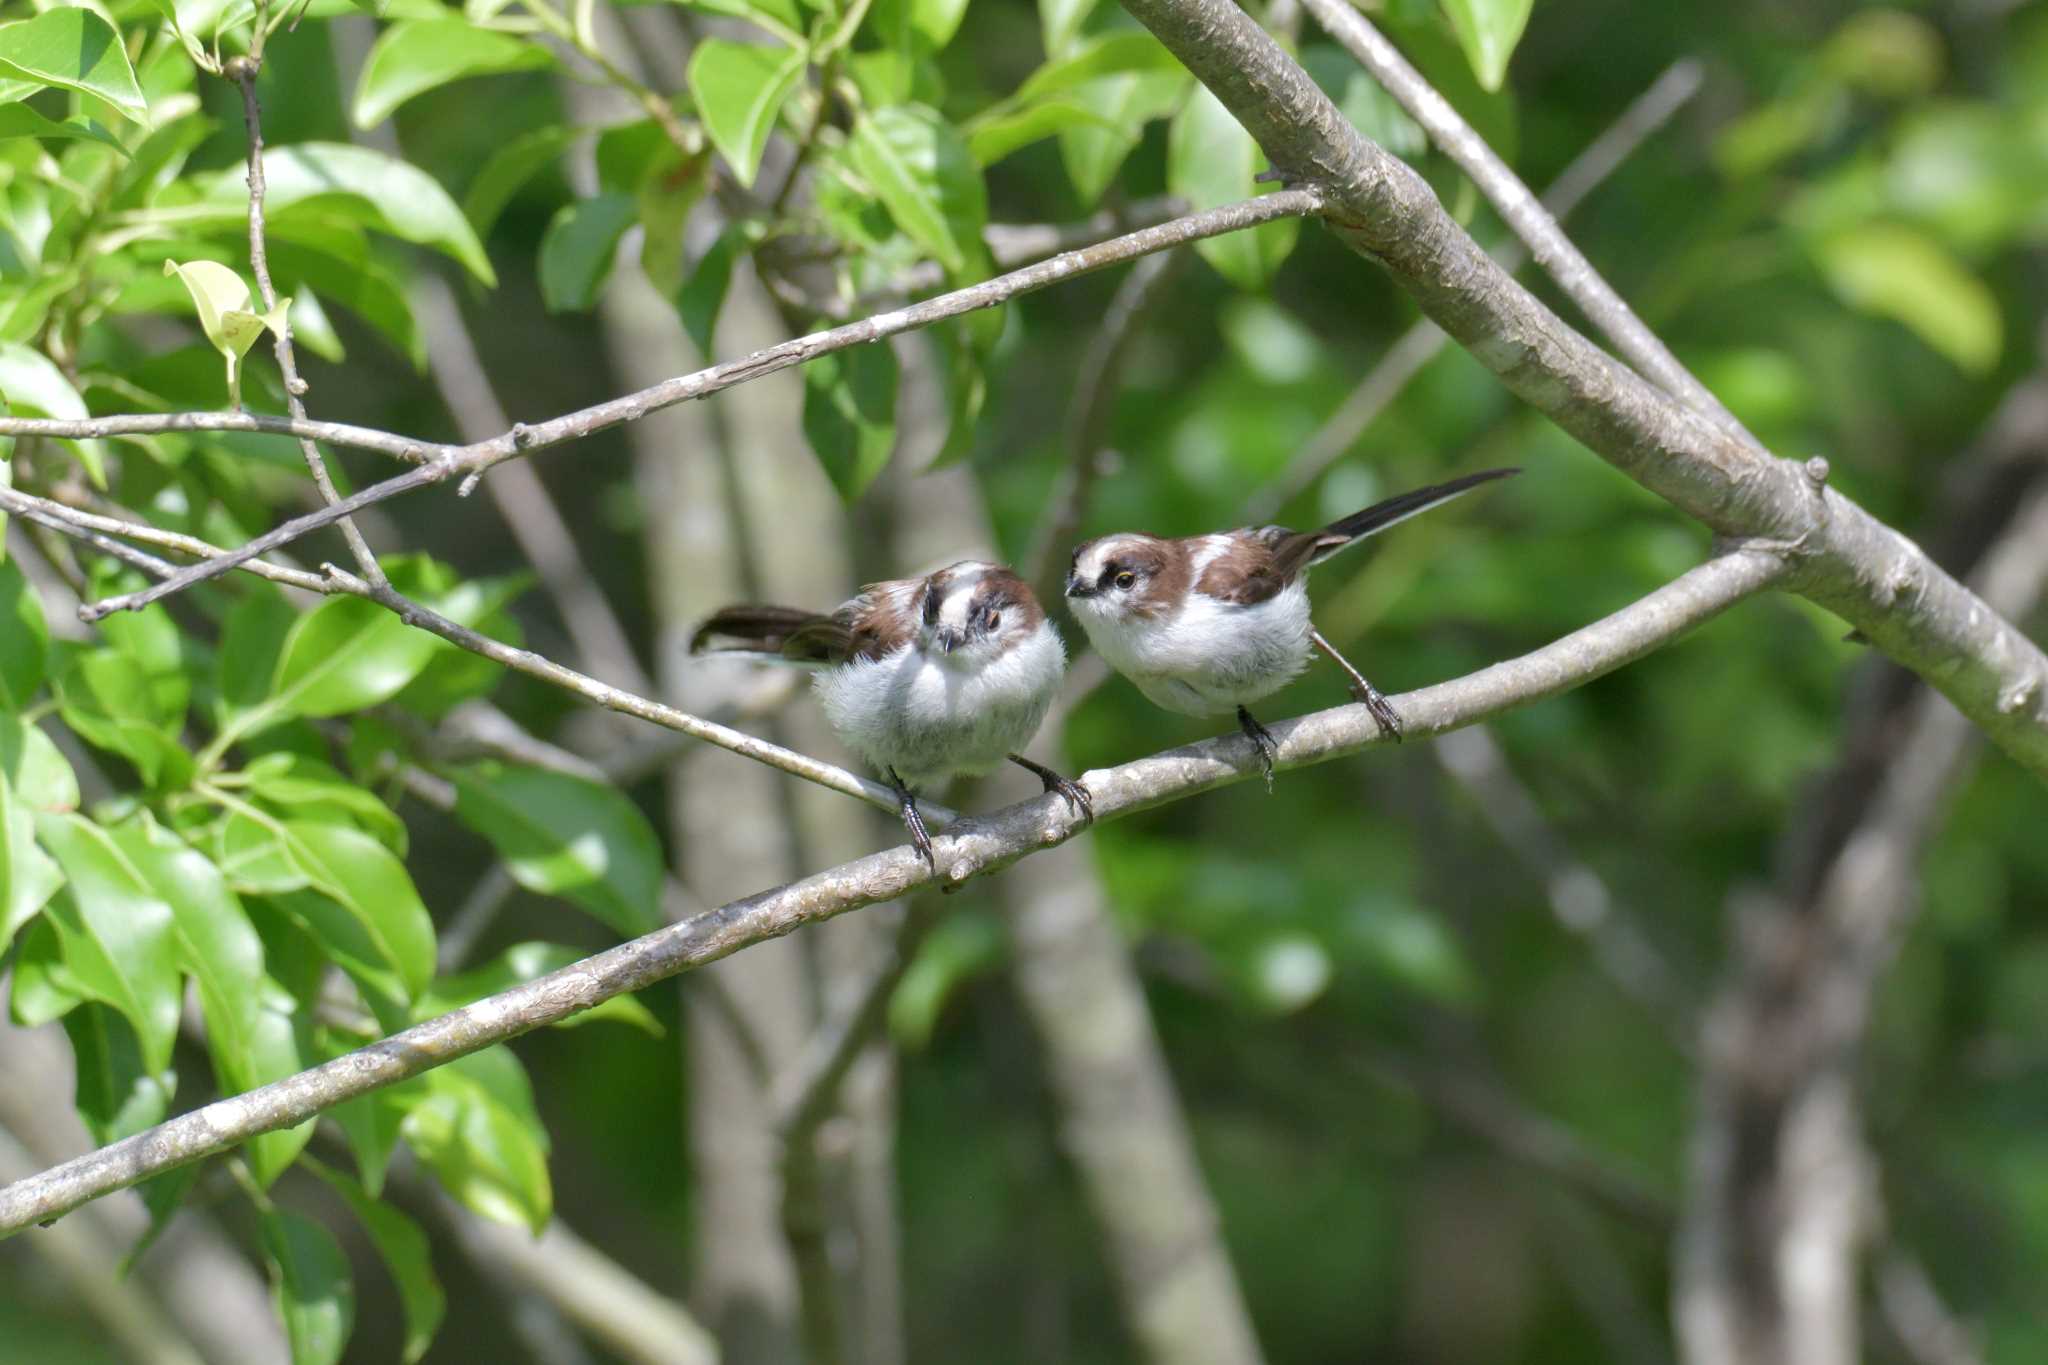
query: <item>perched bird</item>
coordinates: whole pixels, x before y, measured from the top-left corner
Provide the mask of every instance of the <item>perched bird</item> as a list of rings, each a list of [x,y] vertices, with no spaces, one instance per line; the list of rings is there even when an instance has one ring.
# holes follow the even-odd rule
[[[1272,525],[1169,540],[1141,533],[1117,533],[1086,542],[1074,551],[1065,591],[1070,608],[1101,656],[1158,706],[1180,713],[1205,717],[1234,709],[1240,726],[1258,748],[1269,790],[1278,743],[1246,706],[1280,689],[1307,668],[1313,648],[1329,656],[1349,677],[1353,695],[1370,709],[1385,733],[1399,740],[1402,725],[1385,697],[1312,626],[1305,577],[1309,569],[1363,539],[1485,483],[1520,472],[1509,468],[1490,470],[1394,497],[1311,532]]]
[[[1007,566],[964,560],[924,577],[874,583],[827,615],[784,607],[739,605],[718,610],[693,635],[691,651],[737,652],[815,668],[813,688],[840,740],[883,774],[898,795],[900,813],[916,847],[937,873],[930,837],[914,800],[917,793],[954,775],[988,773],[1006,759],[1034,773],[1088,822],[1094,815],[1086,789],[1018,753],[1037,731],[1064,677],[1064,646],[1029,586]]]

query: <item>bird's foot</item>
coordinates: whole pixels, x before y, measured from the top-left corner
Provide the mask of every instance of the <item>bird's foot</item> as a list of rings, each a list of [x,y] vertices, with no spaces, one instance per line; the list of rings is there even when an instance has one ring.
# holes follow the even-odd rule
[[[934,878],[939,877],[934,850],[924,819],[916,806],[914,795],[892,768],[887,774],[898,798],[900,816],[910,835],[913,845],[925,861]]]
[[[1268,729],[1254,717],[1242,705],[1237,710],[1237,717],[1241,728],[1257,749],[1260,757],[1263,776],[1269,795],[1272,791],[1276,759],[1278,755],[1278,742]]]
[[[1350,689],[1354,699],[1368,708],[1381,728],[1382,732],[1398,744],[1404,738],[1404,724],[1395,712],[1386,696],[1370,683],[1360,678]]]
[[[1090,825],[1096,820],[1092,797],[1085,787],[1053,770],[1017,754],[1009,754],[1009,760],[1040,777],[1046,793],[1057,793],[1072,811],[1081,818],[1083,827]]]

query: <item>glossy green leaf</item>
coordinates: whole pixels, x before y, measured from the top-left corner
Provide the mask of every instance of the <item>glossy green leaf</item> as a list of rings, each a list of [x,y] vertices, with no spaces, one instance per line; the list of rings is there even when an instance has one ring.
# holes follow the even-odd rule
[[[620,238],[638,219],[638,203],[631,194],[606,194],[564,205],[552,218],[541,242],[539,275],[544,305],[551,311],[585,311],[592,307],[613,267]]]
[[[76,117],[60,121],[50,119],[26,104],[0,105],[0,139],[25,138],[70,139],[90,140],[113,148],[125,158],[128,154],[123,144],[99,123],[85,117]]]
[[[157,7],[170,22],[195,67],[218,75],[219,65],[213,54],[218,48],[220,36],[254,19],[252,0],[156,0]]]
[[[436,180],[414,166],[372,149],[336,143],[309,142],[269,148],[265,154],[266,208],[272,233],[288,230],[295,209],[316,203],[327,213],[340,212],[358,224],[446,253],[485,285],[495,285],[495,275],[468,220]],[[191,177],[201,205],[216,211],[224,225],[232,225],[246,214],[247,194],[243,171],[238,169]]]
[[[0,26],[0,74],[37,84],[61,87],[96,97],[129,117],[143,118],[148,110],[119,34],[101,15],[81,7],[57,7],[24,21]]]
[[[710,14],[746,19],[791,42],[798,41],[808,22],[797,0],[678,0],[687,8]]]
[[[986,190],[980,170],[961,135],[935,111],[918,106],[897,106],[873,112],[856,123],[850,142],[854,163],[903,233],[933,255],[950,274],[986,273],[986,253],[981,236],[987,220]]]
[[[1071,128],[1089,127],[1112,132],[1121,130],[1089,105],[1077,101],[1054,98],[985,120],[978,120],[968,128],[968,147],[976,163],[984,167],[994,164],[1026,146]]]
[[[135,881],[171,907],[178,964],[195,984],[216,1074],[224,1090],[238,1093],[297,1072],[303,1064],[292,1029],[292,1001],[266,976],[262,944],[245,911],[220,869],[208,858],[145,815],[110,831],[109,839]],[[312,1134],[310,1121],[294,1129],[265,1135],[251,1143],[253,1164],[260,1182],[267,1184],[288,1166]]]
[[[188,641],[160,602],[138,610],[115,613],[98,624],[99,632],[108,645],[135,662],[143,676],[155,710],[173,730],[181,725],[190,696],[191,682],[186,655]],[[104,562],[95,566],[88,592],[93,599],[140,587],[144,580],[130,571],[108,572],[110,566]]]
[[[408,20],[390,25],[379,36],[363,66],[351,114],[357,127],[366,129],[379,124],[407,100],[442,85],[465,78],[547,66],[554,60],[546,47],[537,42],[479,26],[464,18]]]
[[[408,1111],[401,1130],[407,1144],[456,1200],[487,1218],[540,1232],[552,1215],[552,1193],[546,1161],[548,1138],[538,1119],[525,1071],[508,1049],[496,1045],[425,1074],[427,1094]]]
[[[30,809],[16,797],[13,786],[4,771],[0,771],[0,958],[4,956],[16,933],[31,919],[63,884],[63,873],[35,842],[34,818]]]
[[[435,938],[431,919],[403,863],[375,839],[351,827],[296,820],[283,822],[286,850],[318,890],[280,898],[346,967],[355,963],[383,990],[387,979],[396,981],[398,998],[412,1000],[427,986],[434,972]]]
[[[446,1312],[446,1296],[433,1269],[429,1239],[415,1221],[391,1205],[376,1198],[353,1179],[318,1162],[312,1168],[350,1207],[377,1249],[398,1290],[406,1328],[402,1359],[408,1365],[421,1359],[436,1334]]]
[[[77,815],[41,815],[36,818],[37,835],[64,871],[68,886],[43,912],[57,930],[67,969],[84,992],[118,1010],[134,1027],[146,1069],[154,1075],[168,1070],[182,992],[174,913],[169,905],[139,878],[103,828]]]
[[[45,678],[48,631],[39,596],[14,559],[0,560],[0,712],[19,712],[27,708]]]
[[[1987,286],[1933,238],[1915,228],[1874,222],[1827,238],[1818,248],[1819,264],[1830,286],[1844,302],[1864,312],[1898,321],[1961,369],[1977,374],[1988,370],[1996,363],[2003,347],[2003,323],[1998,301]]]
[[[954,38],[968,10],[968,0],[911,0],[911,24],[916,33],[929,43],[934,52],[944,49]]]
[[[354,1327],[354,1291],[348,1260],[325,1226],[287,1209],[270,1208],[260,1214],[261,1243],[271,1272],[273,1301],[283,1322],[294,1365],[331,1365],[338,1360]]]
[[[55,1021],[86,1003],[91,995],[74,977],[63,958],[63,946],[53,921],[46,917],[32,919],[20,934],[12,962],[9,1013],[14,1022],[25,1028],[36,1028]]]
[[[127,758],[151,787],[175,788],[185,785],[192,773],[192,760],[170,719],[160,708],[156,689],[140,665],[130,656],[109,647],[76,650],[68,668],[56,675],[55,684],[60,714],[67,725],[90,744]]]
[[[15,341],[0,341],[0,396],[13,414],[68,419],[84,419],[90,416],[85,403],[63,372],[41,353]],[[106,443],[97,439],[63,442],[78,453],[81,464],[96,488],[106,489]]]
[[[223,625],[215,662],[215,686],[222,703],[231,713],[257,706],[268,696],[285,640],[301,615],[276,591],[265,583],[235,604],[229,611]]]
[[[402,858],[407,850],[407,832],[402,819],[373,791],[352,782],[328,764],[299,754],[275,753],[251,761],[243,771],[247,795],[287,816],[309,818],[324,823],[354,823]]]
[[[1481,86],[1488,91],[1500,90],[1511,57],[1525,30],[1534,0],[1441,0],[1443,8]]]
[[[210,848],[217,867],[237,892],[263,894],[291,892],[306,888],[312,879],[288,853],[280,823],[232,809],[210,831]]]
[[[271,701],[285,714],[318,717],[360,710],[390,698],[420,673],[442,642],[432,635],[404,624],[396,615],[365,599],[336,596],[298,620],[284,641],[271,690]]]
[[[802,426],[808,441],[843,500],[852,503],[889,462],[895,445],[899,366],[887,341],[822,356],[803,367],[805,390]]]
[[[18,800],[29,810],[53,812],[75,811],[80,803],[80,792],[72,768],[53,741],[39,729],[15,715],[0,713],[0,774],[8,779]]]
[[[742,186],[751,186],[779,111],[801,79],[807,62],[803,51],[778,45],[755,45],[714,37],[700,40],[688,64],[687,82],[708,135]]]
[[[1065,57],[1078,41],[1082,27],[1093,12],[1100,7],[1102,0],[1038,0],[1038,5],[1044,49],[1049,58]]]
[[[576,963],[588,955],[564,945],[542,942],[525,942],[511,946],[486,963],[472,969],[438,979],[417,1006],[421,1017],[434,1017]],[[555,1027],[568,1028],[590,1023],[610,1021],[630,1025],[658,1037],[665,1031],[650,1010],[632,995],[621,995],[559,1021]]]
[[[1109,77],[1126,75],[1185,76],[1185,68],[1154,36],[1142,30],[1129,29],[1099,36],[1041,67],[1021,84],[1016,93],[1002,104],[1006,107],[1021,106],[1085,87]]]
[[[458,818],[489,839],[519,884],[539,893],[565,896],[628,936],[646,933],[660,924],[660,885],[664,861],[655,835],[638,807],[612,787],[560,772],[492,762],[455,769]]]
[[[1198,86],[1170,127],[1168,146],[1168,188],[1198,211],[1244,200],[1260,192],[1254,178],[1264,166],[1264,156],[1252,138],[1207,88]],[[1298,220],[1287,219],[1197,242],[1196,251],[1238,288],[1255,291],[1266,289],[1300,233]]]
[[[487,237],[507,205],[524,185],[554,161],[583,134],[583,130],[570,126],[550,124],[523,134],[503,144],[487,160],[471,182],[463,200],[463,212],[479,238]]]
[[[249,286],[231,269],[212,261],[177,262],[165,260],[163,273],[176,276],[185,286],[193,302],[208,342],[223,356],[229,408],[241,409],[240,380],[242,359],[266,330],[278,336],[286,336],[286,316],[292,300],[280,297],[275,306],[260,313],[253,311]]]
[[[1142,138],[1146,123],[1169,115],[1178,108],[1193,80],[1184,69],[1157,71],[1129,71],[1085,82],[1061,94],[1062,101],[1080,104],[1098,116],[1099,123],[1064,127],[1058,135],[1063,164],[1082,204],[1091,206],[1102,197],[1126,158]]]
[[[129,1137],[156,1124],[166,1117],[175,1087],[175,1076],[167,1070],[152,1069],[143,1057],[133,1028],[122,1014],[102,1004],[88,1002],[63,1015],[63,1025],[74,1054],[76,1083],[73,1097],[77,1112],[95,1141],[103,1145]]]
[[[704,254],[677,295],[676,306],[684,328],[707,363],[715,357],[714,344],[716,324],[729,288],[736,262],[750,248],[751,236],[743,225],[727,226]]]

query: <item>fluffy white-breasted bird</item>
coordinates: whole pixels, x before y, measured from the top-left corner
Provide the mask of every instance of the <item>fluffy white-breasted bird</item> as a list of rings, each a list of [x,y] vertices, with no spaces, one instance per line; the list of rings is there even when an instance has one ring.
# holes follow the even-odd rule
[[[1372,535],[1474,488],[1520,471],[1497,468],[1397,496],[1311,532],[1266,525],[1173,540],[1129,532],[1099,537],[1075,549],[1065,590],[1070,609],[1102,657],[1160,707],[1204,717],[1234,710],[1241,727],[1258,747],[1269,787],[1277,743],[1246,707],[1278,690],[1306,669],[1314,649],[1324,652],[1347,673],[1356,699],[1370,708],[1385,732],[1399,740],[1401,723],[1384,696],[1313,628],[1305,579],[1308,569]]]
[[[1005,565],[965,560],[923,577],[874,583],[827,615],[785,607],[742,605],[723,608],[697,629],[691,651],[711,649],[768,657],[817,669],[812,686],[834,731],[846,745],[885,776],[898,795],[902,817],[918,850],[936,870],[929,836],[915,803],[915,794],[957,775],[988,773],[1006,760],[1025,767],[1089,821],[1094,811],[1086,789],[1018,753],[1037,731],[1064,677],[1066,653],[1030,587]]]

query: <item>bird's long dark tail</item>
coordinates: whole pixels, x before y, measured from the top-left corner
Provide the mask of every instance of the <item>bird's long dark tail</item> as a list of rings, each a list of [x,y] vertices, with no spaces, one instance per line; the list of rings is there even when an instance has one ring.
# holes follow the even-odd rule
[[[851,635],[846,626],[829,616],[801,609],[768,605],[740,604],[721,608],[699,626],[690,640],[691,653],[739,653],[803,665],[822,665],[844,660],[851,649]]]
[[[1320,563],[1359,541],[1459,496],[1483,484],[1518,474],[1519,468],[1510,467],[1487,470],[1399,495],[1339,519],[1315,534],[1314,547],[1307,560],[1308,565]]]

